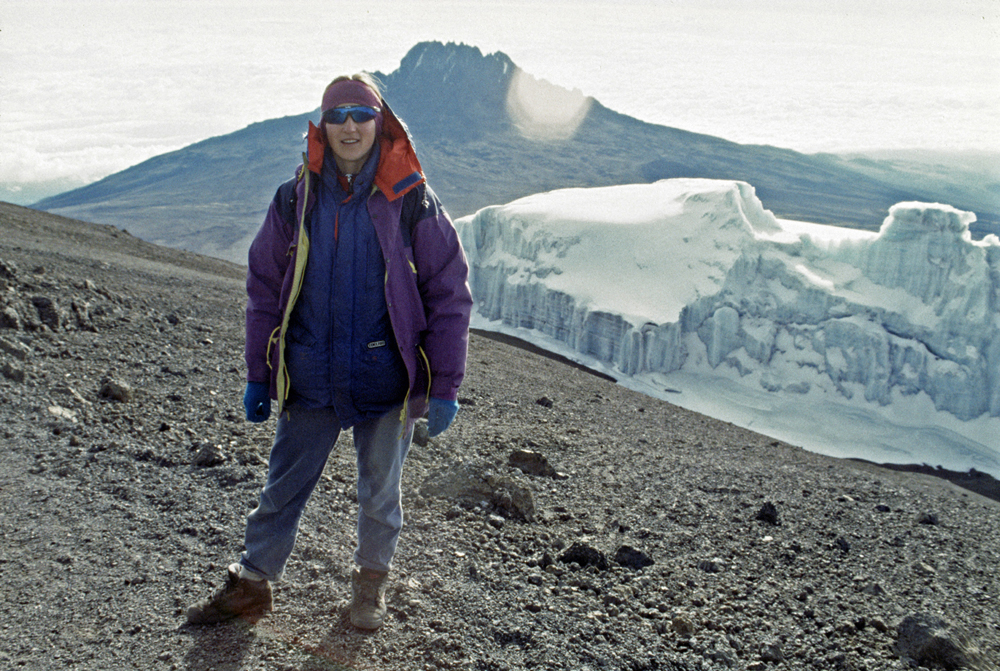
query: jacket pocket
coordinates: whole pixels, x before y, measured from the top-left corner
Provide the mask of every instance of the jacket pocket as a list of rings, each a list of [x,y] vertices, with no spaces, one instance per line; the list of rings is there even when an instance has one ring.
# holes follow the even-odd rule
[[[285,351],[285,364],[293,397],[301,402],[305,401],[314,406],[328,405],[333,397],[330,391],[330,351],[320,343],[315,335],[299,324],[294,323],[289,327]]]
[[[394,339],[388,337],[366,342],[360,345],[358,374],[355,380],[355,399],[359,407],[380,407],[401,402],[405,396],[408,388],[408,376],[407,371]]]

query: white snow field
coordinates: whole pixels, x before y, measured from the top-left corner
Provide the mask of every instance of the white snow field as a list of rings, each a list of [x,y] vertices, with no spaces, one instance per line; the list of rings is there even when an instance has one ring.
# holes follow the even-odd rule
[[[477,304],[472,326],[515,336],[616,377],[620,384],[826,455],[893,463],[925,463],[963,472],[973,468],[1000,477],[1000,242],[995,235],[973,242],[967,228],[976,215],[942,204],[900,203],[891,208],[878,233],[776,219],[745,182],[674,178],[651,184],[554,191],[487,208],[456,222],[471,265],[470,281]]]

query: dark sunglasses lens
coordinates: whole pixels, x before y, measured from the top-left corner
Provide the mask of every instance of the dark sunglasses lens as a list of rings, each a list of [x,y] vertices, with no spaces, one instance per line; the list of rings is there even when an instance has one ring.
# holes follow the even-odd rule
[[[323,120],[329,124],[340,125],[346,121],[346,113],[341,109],[331,109],[323,113]]]
[[[325,111],[322,118],[328,123],[338,125],[345,123],[349,115],[356,123],[364,123],[375,118],[376,114],[374,109],[367,107],[346,107],[342,108],[335,108]]]
[[[350,112],[350,115],[356,123],[365,123],[375,118],[375,112],[370,108],[358,108]]]

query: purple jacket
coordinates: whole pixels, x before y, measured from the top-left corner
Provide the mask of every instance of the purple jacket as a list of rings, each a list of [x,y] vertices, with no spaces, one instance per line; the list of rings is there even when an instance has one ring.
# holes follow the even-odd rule
[[[472,299],[468,283],[468,265],[454,226],[431,190],[427,188],[406,129],[386,106],[380,147],[381,153],[374,187],[366,202],[386,262],[385,294],[393,330],[410,382],[405,411],[410,422],[423,415],[429,395],[454,401],[465,370]],[[270,382],[270,396],[277,400],[279,414],[287,400],[290,382],[284,360],[285,338],[310,251],[305,219],[315,202],[314,192],[325,146],[321,132],[310,123],[308,154],[295,183],[295,221],[281,213],[290,209],[281,200],[290,188],[279,189],[249,250],[248,262],[245,360],[248,368],[247,381]],[[401,223],[405,207],[408,220]]]

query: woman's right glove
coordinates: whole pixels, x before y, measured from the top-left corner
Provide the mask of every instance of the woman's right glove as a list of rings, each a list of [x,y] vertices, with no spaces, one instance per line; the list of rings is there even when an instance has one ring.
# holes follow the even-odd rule
[[[258,382],[248,382],[245,391],[243,401],[246,412],[246,417],[248,421],[256,423],[264,422],[269,418],[271,407],[271,400],[269,396],[269,384]]]
[[[459,408],[458,402],[432,397],[429,399],[428,412],[428,436],[433,437],[441,434],[450,426],[456,415]]]

